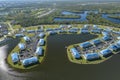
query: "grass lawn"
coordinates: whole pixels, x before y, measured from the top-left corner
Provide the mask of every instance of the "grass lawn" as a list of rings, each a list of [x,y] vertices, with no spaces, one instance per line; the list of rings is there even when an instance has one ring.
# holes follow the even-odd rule
[[[46,46],[47,45],[43,46],[44,51],[44,55],[43,56],[39,56],[38,58],[39,60],[39,64],[36,64],[28,67],[24,67],[21,62],[19,62],[16,64],[13,63],[11,59],[11,54],[15,52],[18,52],[19,54],[19,49],[17,45],[10,53],[7,58],[8,65],[9,63],[11,67],[19,69],[30,69],[35,67],[39,65],[43,60],[45,56],[46,50]],[[26,36],[32,37],[36,35],[32,33],[33,34],[29,33],[31,34],[26,34]],[[22,37],[20,43],[25,43],[24,39]],[[45,42],[47,37],[48,36],[45,36],[44,40],[45,38]],[[46,43],[47,43],[47,42],[46,41]]]
[[[101,56],[100,55],[100,59],[96,60],[90,61],[84,59],[82,55],[80,59],[75,59],[72,55],[70,51],[71,48],[73,48],[73,45],[70,45],[67,49],[67,54],[69,61],[74,62],[72,63],[83,64],[98,64],[103,62],[107,60],[113,56],[110,56],[106,58]]]
[[[77,45],[80,43],[76,44],[75,44],[68,46],[67,51],[67,55],[69,60],[74,63],[81,64],[98,64],[105,61],[106,60],[107,60],[112,57],[112,56],[105,58],[101,56],[101,59],[92,61],[88,61],[83,58],[83,55],[81,59],[75,59],[72,55],[70,51],[70,47],[71,48],[74,46],[72,45]],[[19,62],[18,64],[13,64],[11,58],[11,56],[10,55],[14,52],[19,52],[19,49],[17,45],[10,53],[8,56],[7,60],[10,65],[15,68],[22,69],[30,69],[35,67],[39,65],[40,64],[38,64],[31,66],[30,66],[26,68]],[[50,35],[46,33],[46,37],[45,35],[44,39],[46,42],[46,44],[43,46],[42,47],[44,50],[44,55],[39,57],[39,63],[41,63],[45,60],[44,59],[46,52],[47,42],[47,37]],[[53,28],[59,28],[59,25],[55,24],[57,25],[43,25],[44,29]],[[39,26],[33,26],[27,27],[24,29],[29,30],[36,30],[41,26],[37,25]],[[37,34],[31,33],[24,32],[26,33],[23,33],[27,36],[32,37],[36,35]],[[81,28],[85,25],[83,24],[76,24],[72,25],[74,27]],[[22,27],[20,25],[16,25],[12,27],[14,28],[12,29],[18,29]],[[99,27],[103,29],[107,27],[106,26],[102,26],[98,25]],[[101,38],[102,36],[102,34],[98,34],[98,38]],[[22,38],[20,42],[22,43],[26,43],[25,42]],[[68,32],[67,32],[66,34],[73,34]],[[75,34],[80,34],[80,31],[77,33]],[[61,34],[63,33],[59,33],[57,34]],[[92,26],[92,24],[89,25]],[[91,34],[93,34],[92,32]]]

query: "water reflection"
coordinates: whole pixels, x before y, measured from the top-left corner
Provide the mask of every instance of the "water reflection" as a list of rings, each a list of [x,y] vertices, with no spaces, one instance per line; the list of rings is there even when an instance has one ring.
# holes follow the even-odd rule
[[[7,45],[0,47],[0,80],[17,80],[13,78],[17,78],[13,76],[17,76],[15,75],[20,76],[24,77],[21,75],[23,74],[20,74],[16,72],[11,68],[10,68],[6,62],[7,52],[8,54],[7,49],[8,51],[8,46]],[[16,79],[19,80],[21,79]],[[12,76],[11,77],[11,75],[12,75]]]
[[[22,70],[18,70],[11,68],[9,68],[9,65],[4,71],[4,68],[0,67],[0,80],[81,80],[79,79],[86,80],[119,80],[120,78],[119,76],[120,72],[120,54],[115,55],[110,59],[100,64],[94,65],[81,65],[72,63],[68,60],[65,47],[66,46],[77,43],[87,41],[90,39],[96,38],[97,37],[96,35],[84,34],[79,35],[73,34],[71,35],[56,35],[50,36],[46,39],[48,40],[47,45],[48,43],[47,50],[45,59],[46,60],[37,67],[33,69],[26,72],[27,71]],[[0,51],[3,50],[4,46]],[[3,57],[0,55],[1,56],[0,59]]]
[[[112,22],[116,23],[120,23],[120,19],[110,18],[109,15],[113,15],[120,16],[120,14],[102,14],[102,17]]]
[[[100,12],[96,10],[94,11],[95,10],[91,11],[83,11],[79,13],[80,12],[75,13],[75,12],[66,11],[62,11],[61,14],[64,15],[77,15],[81,17],[79,18],[62,18],[58,17],[54,18],[55,23],[56,22],[61,21],[59,22],[66,21],[77,21],[82,22],[87,21],[87,18],[86,18],[89,14],[87,13],[92,13],[90,12],[97,14]],[[102,14],[102,16],[101,17],[110,21],[114,23],[118,23],[119,25],[120,21],[119,19],[116,19],[108,17],[110,15],[120,15],[120,14]]]

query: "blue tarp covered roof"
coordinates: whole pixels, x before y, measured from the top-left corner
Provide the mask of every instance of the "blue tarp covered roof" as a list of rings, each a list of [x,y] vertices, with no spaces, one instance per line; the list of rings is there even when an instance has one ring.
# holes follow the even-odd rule
[[[11,57],[14,64],[15,63],[19,61],[19,58],[17,53],[13,53],[12,55],[11,53]]]
[[[95,29],[99,27],[97,25],[93,25],[93,29],[94,27]]]
[[[116,43],[114,44],[119,48],[120,48],[120,44]]]
[[[60,28],[63,28],[64,26],[65,25],[60,25]]]
[[[94,39],[96,40],[92,40],[92,43],[96,45],[97,44],[99,44],[103,42],[99,39]]]
[[[81,29],[81,33],[89,33],[89,30],[87,29]]]
[[[54,30],[61,30],[61,28],[54,28]]]
[[[100,54],[103,54],[101,55],[106,56],[112,54],[112,51],[109,49],[105,49],[101,51],[100,50]]]
[[[47,31],[52,31],[53,29],[52,28],[48,28],[48,29],[45,30]]]
[[[72,28],[69,30],[77,30],[78,32],[79,28]]]
[[[120,40],[116,43],[119,45],[120,45]]]
[[[44,39],[40,39],[38,43],[39,45],[43,46],[45,44],[45,40]]]
[[[84,28],[88,28],[88,27],[87,23],[85,26],[84,24]]]
[[[120,32],[114,31],[113,30],[114,33],[119,34],[120,34]]]
[[[33,57],[25,59],[22,61],[22,63],[24,66],[29,66],[30,65],[38,62],[38,58],[36,57]]]
[[[96,33],[101,33],[101,30],[99,29],[94,29],[92,30],[91,31],[91,32]]]
[[[73,27],[71,25],[67,25],[68,29],[69,28]]]
[[[48,34],[50,35],[57,34],[57,32],[55,31],[49,31]]]
[[[40,56],[43,55],[43,48],[41,47],[37,47],[36,52],[35,53]]]
[[[25,35],[23,34],[15,34],[16,37],[23,37]]]
[[[45,33],[40,33],[39,36],[41,38],[43,38],[45,35]]]
[[[76,58],[80,58],[80,54],[79,53],[75,48],[71,48],[70,50],[71,52],[75,59]]]
[[[104,30],[104,31],[109,33],[109,32],[113,31],[109,28],[105,29]]]
[[[107,32],[104,31],[102,32],[103,36],[107,36],[111,35]]]
[[[36,31],[38,32],[43,32],[45,30],[40,29],[38,30]]]
[[[34,30],[27,30],[28,33],[32,33],[36,31]]]
[[[119,49],[119,47],[115,45],[111,45],[110,47],[109,45],[109,49],[114,50],[112,51],[117,50]]]
[[[59,30],[60,33],[66,33],[68,31],[66,30]]]
[[[100,58],[101,57],[97,54],[99,53],[86,53],[88,54],[84,54],[84,58],[87,60],[91,60]]]
[[[26,36],[22,38],[26,41],[30,41],[30,38],[27,36]]]
[[[78,31],[76,30],[72,30],[72,29],[68,31],[71,33],[76,33]]]
[[[24,50],[26,48],[25,44],[21,43],[19,43],[18,46],[20,50]]]
[[[112,39],[108,36],[104,36],[102,39],[105,41],[111,40]]]
[[[93,45],[89,42],[83,42],[85,43],[81,43],[80,46],[82,48],[86,48],[91,46]]]

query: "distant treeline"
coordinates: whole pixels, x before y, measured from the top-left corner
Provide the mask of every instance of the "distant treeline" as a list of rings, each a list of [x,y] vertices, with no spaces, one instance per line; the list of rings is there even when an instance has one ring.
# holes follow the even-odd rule
[[[120,16],[113,15],[109,15],[108,17],[116,19],[120,19]]]
[[[120,25],[120,24],[117,24],[111,22],[101,17],[101,13],[120,13],[120,2],[103,3],[98,3],[92,4],[94,3],[88,3],[76,1],[72,2],[73,1],[68,2],[67,0],[67,2],[61,1],[56,1],[54,4],[53,2],[39,3],[23,5],[22,6],[20,5],[7,7],[5,10],[9,10],[7,9],[13,10],[17,13],[13,14],[10,14],[6,16],[1,16],[1,21],[12,21],[12,24],[19,24],[24,27],[32,26],[36,25],[45,24],[78,24],[83,23],[88,24],[86,23],[95,24],[107,25],[111,26],[120,27],[119,25]],[[100,13],[98,14],[96,14],[92,13],[87,16],[87,21],[83,22],[75,21],[68,21],[58,22],[54,22],[54,18],[56,17],[67,18],[78,18],[81,16],[72,16],[74,15],[66,16],[61,14],[61,11],[65,11],[63,10],[67,11],[71,11],[77,13],[81,13],[85,10],[96,10]],[[30,13],[34,13],[35,12],[30,10],[34,9],[33,10],[40,8],[52,8],[50,9],[56,8],[57,10],[51,14],[48,15],[41,18],[36,17],[39,15],[36,16]],[[18,8],[19,9],[22,10],[17,12],[16,12]],[[116,17],[114,16],[114,18],[118,18]]]
[[[78,16],[62,16],[61,14],[61,10],[57,10],[57,11],[49,15],[45,16],[41,18],[33,17],[35,16],[30,16],[20,15],[18,19],[18,16],[15,18],[16,24],[19,24],[24,27],[33,26],[41,24],[78,24],[83,23],[88,24],[86,23],[93,24],[98,24],[102,25],[111,26],[120,27],[119,24],[116,24],[109,21],[103,18],[102,18],[100,13],[98,14],[90,13],[87,17],[87,21],[83,22],[75,21],[68,21],[54,22],[54,18],[56,17],[67,18],[78,18]]]

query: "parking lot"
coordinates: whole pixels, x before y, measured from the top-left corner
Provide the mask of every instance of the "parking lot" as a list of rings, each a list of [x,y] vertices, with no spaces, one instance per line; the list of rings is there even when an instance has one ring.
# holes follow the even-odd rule
[[[21,50],[19,56],[20,60],[25,60],[23,59],[29,58],[35,56],[35,53],[34,55],[37,45],[37,44],[39,40],[38,38],[37,40],[37,35],[33,37],[32,37],[30,42],[28,43],[26,43],[26,49],[22,51]]]
[[[82,49],[81,49],[79,45],[75,46],[75,47],[80,54],[84,54],[91,53],[99,52],[101,50],[106,48],[112,44],[116,42],[116,37],[115,39],[112,35],[111,40],[106,41],[102,41],[102,43],[95,45],[93,45],[89,47]]]

